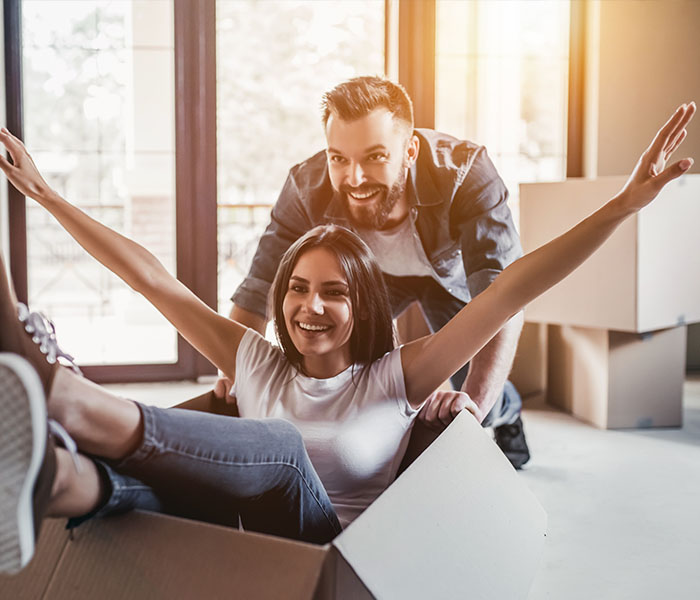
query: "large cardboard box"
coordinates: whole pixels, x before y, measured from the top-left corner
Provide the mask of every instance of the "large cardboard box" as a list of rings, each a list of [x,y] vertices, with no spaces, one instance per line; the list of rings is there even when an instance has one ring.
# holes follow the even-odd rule
[[[700,321],[700,257],[696,231],[700,218],[700,175],[688,175],[667,185],[654,203],[621,225],[608,241],[578,270],[530,304],[525,311],[525,320],[640,333]],[[532,251],[570,228],[597,209],[623,187],[626,177],[605,177],[593,180],[573,179],[557,183],[522,184],[520,188],[520,217],[522,242],[525,252]]]
[[[679,327],[642,334],[636,334],[570,326],[551,326],[549,338],[548,401],[581,419],[602,428],[678,427],[682,425],[682,404],[685,363],[686,327]]]
[[[0,598],[6,599],[82,600],[128,598],[134,600],[206,598],[285,599],[414,599],[465,598],[503,600],[525,599],[538,565],[545,535],[546,517],[540,504],[476,420],[465,412],[355,521],[329,545],[318,546],[165,516],[139,512],[92,522],[77,529],[72,540],[57,521],[46,523],[37,555],[28,568],[16,577],[0,577]]]
[[[540,323],[525,322],[520,336],[512,369],[509,378],[524,400],[538,400],[546,395],[547,383],[547,325]]]

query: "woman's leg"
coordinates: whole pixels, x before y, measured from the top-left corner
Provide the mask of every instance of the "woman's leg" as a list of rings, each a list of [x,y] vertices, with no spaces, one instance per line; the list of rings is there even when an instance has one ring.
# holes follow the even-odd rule
[[[234,418],[178,409],[160,409],[138,405],[143,418],[143,439],[137,449],[122,461],[111,461],[111,466],[118,472],[147,483],[162,502],[165,512],[227,525],[236,525],[239,513],[244,527],[258,531],[318,543],[328,542],[340,532],[339,523],[327,495],[310,462],[299,431],[290,422],[274,419],[259,420]]]
[[[46,357],[36,349],[13,307],[5,311],[13,302],[11,288],[3,270],[0,284],[0,331],[0,351],[14,352],[24,356],[39,374],[48,397],[47,410],[49,417],[58,421],[76,441],[80,451],[115,461],[122,460],[127,475],[132,475],[154,489],[159,498],[172,507],[177,514],[219,522],[229,522],[241,505],[245,508],[243,521],[260,530],[310,541],[327,542],[341,530],[327,495],[310,463],[299,434],[290,424],[276,421],[258,422],[184,411],[144,410],[143,417],[136,403],[114,396],[96,385],[55,364],[47,365]],[[49,327],[49,348],[56,347],[53,329]]]
[[[49,501],[45,513],[45,517],[75,517],[84,515],[93,511],[104,501],[105,487],[96,465],[93,461],[83,455],[77,455],[74,459],[66,449],[56,447],[55,451],[56,465],[56,471]]]

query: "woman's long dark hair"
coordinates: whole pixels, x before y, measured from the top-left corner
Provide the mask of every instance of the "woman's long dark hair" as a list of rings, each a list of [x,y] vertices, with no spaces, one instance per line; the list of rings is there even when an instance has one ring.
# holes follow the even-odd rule
[[[272,287],[271,301],[277,339],[286,356],[292,365],[302,372],[303,357],[292,342],[283,313],[283,303],[294,267],[302,254],[312,249],[321,247],[329,250],[336,256],[347,279],[354,320],[354,324],[350,339],[351,357],[354,363],[367,366],[394,348],[394,336],[391,310],[387,288],[381,271],[370,249],[356,234],[345,228],[335,225],[324,225],[316,227],[297,240],[285,253],[278,268]]]

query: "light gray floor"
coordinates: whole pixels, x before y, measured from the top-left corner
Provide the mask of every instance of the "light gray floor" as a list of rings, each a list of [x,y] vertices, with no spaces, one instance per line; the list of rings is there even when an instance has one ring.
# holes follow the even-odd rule
[[[535,577],[529,599],[584,600],[696,600],[700,599],[700,376],[687,380],[685,391],[684,427],[680,429],[623,431],[600,431],[548,406],[526,406],[524,421],[533,458],[522,475],[548,512],[548,535],[540,568]],[[110,387],[120,394],[151,404],[170,406],[211,388],[210,384],[145,384]]]

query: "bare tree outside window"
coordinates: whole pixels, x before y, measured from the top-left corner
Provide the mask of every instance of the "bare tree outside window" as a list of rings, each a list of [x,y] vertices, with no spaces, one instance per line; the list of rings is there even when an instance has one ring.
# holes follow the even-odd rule
[[[436,101],[436,128],[484,145],[512,194],[510,204],[518,223],[518,183],[562,179],[566,169],[566,119],[568,76],[569,2],[565,0],[469,0],[438,0],[437,4]]]
[[[323,92],[344,80],[357,75],[384,73],[384,0],[220,0],[217,4],[217,103],[219,234],[219,310],[227,314],[230,309],[230,296],[247,272],[257,241],[269,219],[270,207],[275,202],[290,168],[326,146],[320,118],[320,103]]]
[[[26,0],[22,1],[22,36],[25,139],[40,169],[58,192],[99,220],[149,247],[171,271],[175,271],[173,101],[173,21],[171,0],[128,1],[84,0],[78,1]],[[146,302],[84,252],[42,208],[28,202],[28,268],[30,305],[49,314],[61,331],[62,341],[82,364],[94,364],[175,362],[177,357],[176,336],[169,324]]]

